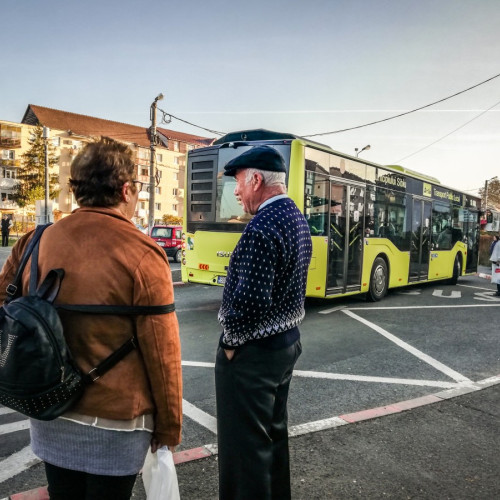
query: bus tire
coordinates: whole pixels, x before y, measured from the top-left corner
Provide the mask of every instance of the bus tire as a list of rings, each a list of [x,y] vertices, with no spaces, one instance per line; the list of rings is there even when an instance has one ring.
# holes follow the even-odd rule
[[[174,261],[177,263],[181,262],[182,254],[181,249],[177,250],[174,256]]]
[[[456,285],[458,281],[459,276],[461,276],[461,272],[462,268],[461,259],[457,253],[457,255],[454,262],[452,278],[448,279],[448,284],[452,285]]]
[[[388,287],[388,269],[386,261],[381,257],[377,257],[374,262],[371,272],[370,277],[369,290],[367,294],[367,300],[374,302],[381,300],[387,293]]]

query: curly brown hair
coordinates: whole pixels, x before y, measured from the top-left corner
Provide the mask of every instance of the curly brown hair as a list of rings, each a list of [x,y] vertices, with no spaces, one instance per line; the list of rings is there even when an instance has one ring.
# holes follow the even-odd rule
[[[87,144],[74,160],[71,166],[69,184],[78,204],[87,207],[115,207],[121,202],[121,189],[126,182],[130,182],[132,193],[136,189],[133,181],[135,173],[135,166],[133,161],[132,152],[126,145],[103,136],[100,140]]]

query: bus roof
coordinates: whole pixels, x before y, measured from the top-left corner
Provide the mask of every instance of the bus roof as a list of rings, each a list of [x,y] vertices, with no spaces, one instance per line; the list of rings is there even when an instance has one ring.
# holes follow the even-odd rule
[[[212,143],[212,146],[219,146],[223,144],[262,141],[290,140],[299,140],[305,143],[336,154],[346,158],[362,162],[376,167],[380,167],[406,174],[411,177],[431,183],[441,185],[441,183],[437,178],[414,171],[398,165],[383,165],[365,160],[361,160],[354,156],[337,151],[325,144],[317,142],[301,136],[289,133],[278,132],[265,129],[252,129],[227,133]],[[468,194],[473,199],[476,196]],[[455,191],[460,191],[455,189],[449,188]]]

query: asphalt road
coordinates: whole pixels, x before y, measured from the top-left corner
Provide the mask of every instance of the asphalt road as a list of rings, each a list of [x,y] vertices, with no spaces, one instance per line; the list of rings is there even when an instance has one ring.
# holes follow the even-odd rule
[[[291,432],[297,434],[291,441],[294,498],[494,498],[498,496],[498,456],[499,385],[486,388],[486,380],[500,375],[500,356],[498,323],[500,300],[493,296],[494,286],[479,277],[465,277],[455,286],[434,284],[393,291],[381,303],[369,304],[360,297],[331,301],[306,301],[306,318],[301,328],[303,353],[298,362],[290,393],[289,418]],[[213,364],[220,329],[216,317],[223,289],[196,285],[176,286],[175,292],[182,344],[185,421],[181,451],[216,444]],[[13,425],[22,426],[23,418],[17,414],[0,414],[0,497],[44,485],[43,471],[40,463],[24,471],[22,463],[15,469],[18,473],[2,479],[2,472],[29,444],[29,435],[26,429],[11,431]],[[182,499],[217,498],[216,456],[178,465]],[[328,425],[343,416],[374,408],[386,408],[401,402],[429,397],[444,391],[472,391],[463,396],[374,420],[348,425]],[[139,480],[135,489],[135,498],[146,498]],[[171,264],[174,277],[178,265]]]

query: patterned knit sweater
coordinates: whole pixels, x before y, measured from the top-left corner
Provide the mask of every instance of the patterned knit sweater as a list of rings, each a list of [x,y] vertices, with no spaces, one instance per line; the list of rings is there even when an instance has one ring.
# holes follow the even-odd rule
[[[223,347],[234,348],[252,340],[263,339],[293,329],[303,320],[305,314],[304,303],[307,275],[312,251],[312,245],[309,227],[304,217],[290,197],[276,199],[259,210],[246,227],[231,257],[221,306],[218,317],[223,329],[220,343]]]

